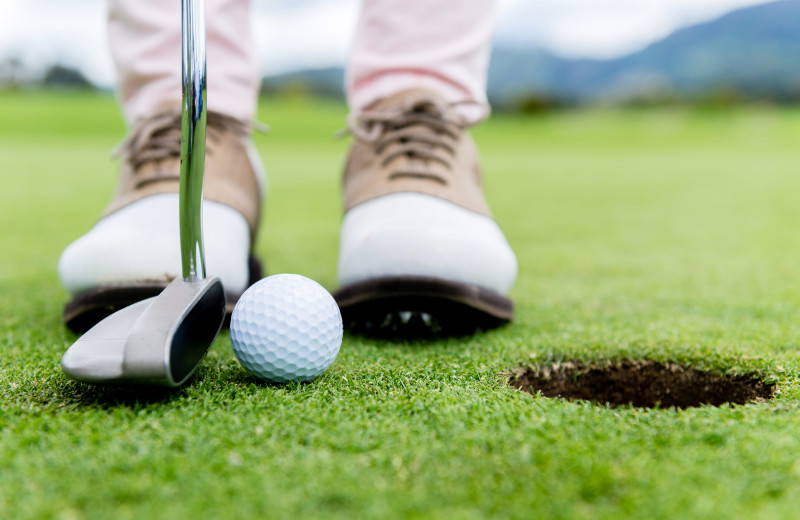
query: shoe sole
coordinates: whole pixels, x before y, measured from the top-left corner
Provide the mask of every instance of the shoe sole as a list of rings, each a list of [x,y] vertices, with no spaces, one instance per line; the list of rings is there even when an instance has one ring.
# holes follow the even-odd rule
[[[345,327],[355,333],[370,336],[384,336],[417,337],[465,335],[502,326],[513,319],[514,305],[510,299],[495,292],[473,285],[429,277],[405,276],[392,276],[373,279],[349,285],[337,290],[333,295],[340,308]]]
[[[68,328],[77,334],[82,334],[108,316],[121,309],[148,298],[156,296],[166,288],[169,282],[141,282],[122,285],[101,286],[77,294],[65,305],[63,313],[63,321]],[[249,259],[249,274],[248,287],[262,278],[262,263],[252,255]],[[226,315],[223,327],[229,327],[230,317],[241,293],[226,292]]]

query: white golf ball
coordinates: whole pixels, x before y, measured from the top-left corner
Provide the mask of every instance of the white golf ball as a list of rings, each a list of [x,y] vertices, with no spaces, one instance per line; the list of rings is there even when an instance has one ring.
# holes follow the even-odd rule
[[[263,279],[247,289],[236,304],[231,319],[230,332],[234,353],[242,365],[255,376],[274,383],[310,381],[326,371],[336,358],[342,342],[343,328],[340,311],[333,297],[318,283],[303,276],[291,274],[278,274]]]

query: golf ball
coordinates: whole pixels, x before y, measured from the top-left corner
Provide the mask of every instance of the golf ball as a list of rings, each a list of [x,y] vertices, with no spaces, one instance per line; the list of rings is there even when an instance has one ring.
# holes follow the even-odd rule
[[[247,289],[236,304],[231,319],[230,332],[234,353],[242,365],[252,374],[269,382],[309,381],[320,375],[333,363],[340,349],[343,333],[342,318],[338,307],[332,296],[318,283],[303,276],[291,274],[278,274],[263,279]]]

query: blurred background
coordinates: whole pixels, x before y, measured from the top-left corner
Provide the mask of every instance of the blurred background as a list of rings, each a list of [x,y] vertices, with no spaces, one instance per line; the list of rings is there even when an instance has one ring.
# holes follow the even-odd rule
[[[765,1],[761,0],[499,0],[498,20],[488,86],[489,97],[496,111],[537,113],[590,104],[606,104],[626,106],[686,104],[715,105],[794,103],[800,95],[800,0]],[[112,90],[115,72],[106,44],[105,5],[104,0],[0,0],[0,89],[56,89]],[[264,92],[342,98],[343,68],[359,5],[359,0],[253,0],[253,22],[260,51]]]

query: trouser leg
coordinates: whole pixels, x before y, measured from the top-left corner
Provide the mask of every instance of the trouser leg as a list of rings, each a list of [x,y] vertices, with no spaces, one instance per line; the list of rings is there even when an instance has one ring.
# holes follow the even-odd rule
[[[467,101],[486,102],[486,83],[491,37],[494,25],[495,0],[364,0],[350,57],[347,78],[347,94],[351,110],[361,110],[379,99],[405,89],[419,87],[435,90],[451,102]]]
[[[181,19],[179,2],[162,0],[109,0],[109,37],[112,54],[118,73],[118,91],[126,119],[130,122],[150,114],[165,103],[181,101]],[[247,120],[254,118],[259,82],[256,59],[249,18],[250,0],[207,0],[207,53],[209,109]]]

